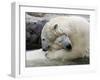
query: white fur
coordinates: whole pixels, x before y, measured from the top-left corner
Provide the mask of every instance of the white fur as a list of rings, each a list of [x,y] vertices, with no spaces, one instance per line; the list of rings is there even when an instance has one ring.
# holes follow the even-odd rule
[[[70,17],[62,16],[58,16],[60,17],[53,18],[45,25],[42,31],[42,33],[41,37],[44,38],[48,39],[48,44],[52,47],[48,50],[47,57],[50,59],[63,59],[61,60],[67,59],[67,60],[76,58],[80,57],[84,57],[85,55],[89,55],[89,51],[88,53],[89,49],[89,22],[85,19],[81,17],[75,16],[68,16]],[[63,34],[67,35],[70,39],[72,43],[72,51],[68,51],[64,49],[60,46],[59,47],[59,43],[55,43],[57,38],[62,35]],[[58,24],[58,26],[56,30],[53,29],[55,24]]]

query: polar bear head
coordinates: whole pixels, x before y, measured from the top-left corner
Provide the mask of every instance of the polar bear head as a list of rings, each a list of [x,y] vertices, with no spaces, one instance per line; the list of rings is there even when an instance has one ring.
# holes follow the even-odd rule
[[[70,39],[67,35],[63,34],[65,35],[62,35],[56,38],[56,40],[55,40],[53,45],[51,46],[56,49],[64,49],[68,51],[71,51],[72,49],[72,43]],[[59,47],[60,48],[58,48],[58,47]]]
[[[46,51],[51,48],[53,49],[57,49],[55,50],[60,49],[66,49],[67,51],[71,51],[72,49],[72,43],[70,39],[67,35],[63,34],[65,35],[62,35],[56,38],[54,42],[52,43],[54,44],[50,43],[50,41],[46,38],[47,39],[43,38],[42,41],[42,47],[43,51]]]

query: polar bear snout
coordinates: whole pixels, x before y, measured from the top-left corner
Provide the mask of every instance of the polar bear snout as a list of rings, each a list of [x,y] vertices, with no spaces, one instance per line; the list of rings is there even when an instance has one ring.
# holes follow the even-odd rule
[[[41,49],[44,51],[48,51],[48,47],[44,48]]]
[[[47,49],[42,49],[43,51],[47,51]]]
[[[72,49],[72,45],[70,43],[66,45],[66,49],[69,51],[73,50]]]
[[[62,47],[60,48],[67,50],[67,51],[71,51],[72,49],[72,43],[70,39],[67,35],[66,36],[65,34],[60,36],[55,40],[55,44],[59,45],[60,46]]]
[[[49,46],[46,47],[41,49],[44,51],[49,51],[47,50],[51,47]]]

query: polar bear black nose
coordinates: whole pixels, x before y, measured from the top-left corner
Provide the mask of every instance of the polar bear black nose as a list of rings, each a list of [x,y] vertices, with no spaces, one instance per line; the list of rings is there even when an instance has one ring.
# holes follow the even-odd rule
[[[46,49],[42,49],[44,51],[48,51]]]
[[[71,49],[72,51],[72,45],[71,44],[67,44],[66,47],[66,49],[70,51]]]
[[[48,47],[41,49],[44,51],[49,51],[47,50],[51,47],[49,45]]]

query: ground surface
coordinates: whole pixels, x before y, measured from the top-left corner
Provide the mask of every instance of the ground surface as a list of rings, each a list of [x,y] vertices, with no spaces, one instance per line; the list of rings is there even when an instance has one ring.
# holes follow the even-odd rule
[[[45,53],[40,49],[36,50],[28,51],[26,51],[26,67],[30,67],[43,66],[55,66],[68,65],[76,65],[85,64],[89,64],[89,58],[78,58],[71,61],[66,61],[62,62],[55,60],[50,60],[45,57]]]

